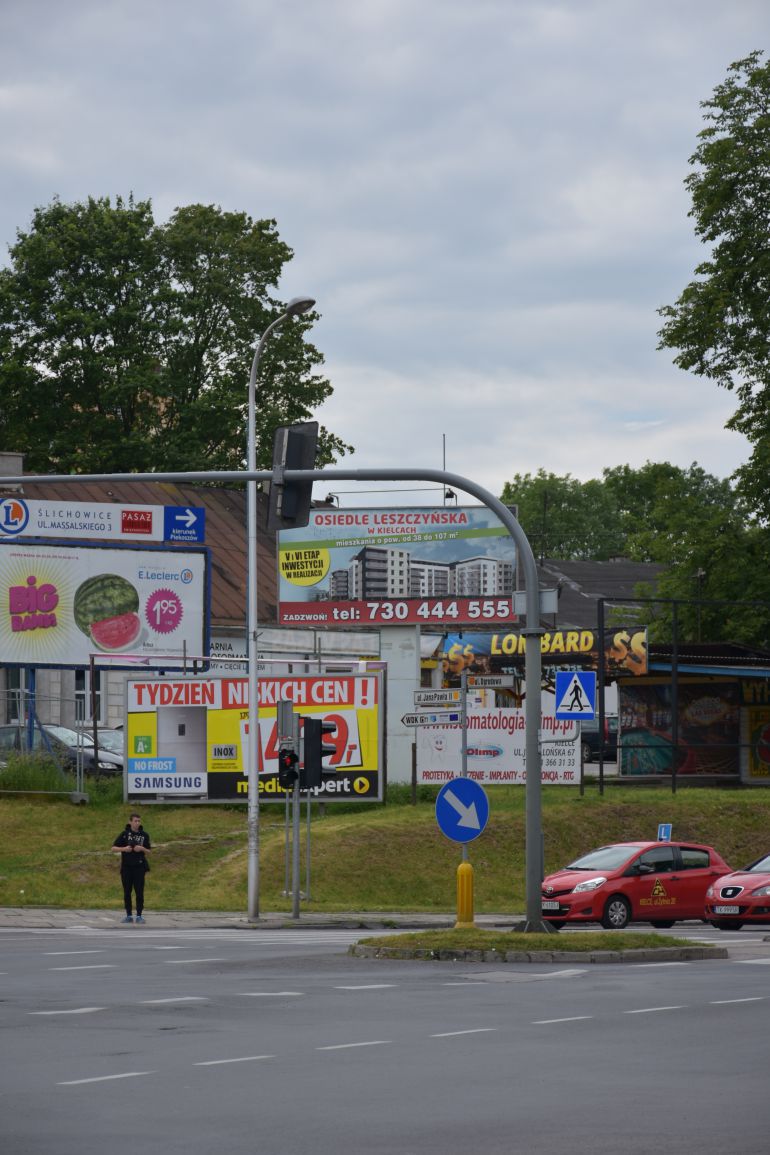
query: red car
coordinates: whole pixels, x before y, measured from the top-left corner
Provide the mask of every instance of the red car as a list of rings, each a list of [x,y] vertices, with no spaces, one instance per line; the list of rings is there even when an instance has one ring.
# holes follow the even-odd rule
[[[592,851],[561,870],[546,877],[542,884],[542,915],[553,926],[560,929],[565,923],[598,922],[607,929],[622,929],[631,921],[650,922],[654,927],[669,928],[676,920],[703,919],[707,890],[719,876],[729,871],[720,855],[712,847],[691,843],[641,841],[608,845]]]
[[[715,880],[706,891],[705,917],[712,925],[723,930],[733,931],[740,929],[744,923],[757,924],[770,923],[770,855],[766,855],[741,871],[736,871]]]

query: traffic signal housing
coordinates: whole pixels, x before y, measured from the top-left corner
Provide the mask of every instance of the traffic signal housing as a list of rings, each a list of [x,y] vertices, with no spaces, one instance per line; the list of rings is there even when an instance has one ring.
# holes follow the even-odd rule
[[[336,753],[336,743],[329,741],[329,735],[336,733],[336,723],[313,717],[303,717],[303,747],[304,761],[300,776],[300,789],[308,790],[320,787],[325,777],[333,777],[336,773],[335,769],[324,765],[324,759],[329,758]]]
[[[299,773],[297,766],[299,759],[297,754],[291,746],[280,746],[278,756],[278,781],[280,786],[286,790],[293,790],[295,784],[299,778]]]
[[[274,477],[270,484],[267,520],[267,528],[273,530],[306,526],[308,524],[312,498],[312,481],[284,482],[282,475],[282,470],[311,470],[315,468],[319,426],[317,421],[277,427],[274,435],[272,468]]]

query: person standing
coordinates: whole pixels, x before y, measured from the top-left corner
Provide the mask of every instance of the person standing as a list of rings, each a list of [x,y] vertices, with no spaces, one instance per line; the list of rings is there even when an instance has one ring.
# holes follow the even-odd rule
[[[132,906],[132,891],[135,896],[136,910],[136,923],[143,923],[144,895],[145,874],[150,870],[146,855],[152,849],[149,835],[144,829],[139,815],[133,812],[124,829],[117,837],[112,846],[112,852],[121,855],[120,869],[126,915],[122,922],[133,923]]]

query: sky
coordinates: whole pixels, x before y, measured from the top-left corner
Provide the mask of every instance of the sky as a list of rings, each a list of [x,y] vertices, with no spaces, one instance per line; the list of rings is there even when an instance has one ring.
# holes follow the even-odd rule
[[[547,471],[588,481],[607,467],[664,460],[726,477],[750,456],[745,438],[723,427],[736,406],[732,393],[674,367],[671,351],[657,351],[658,307],[674,302],[708,252],[694,237],[684,179],[703,124],[700,104],[724,78],[730,63],[769,45],[770,13],[767,0],[406,0],[132,0],[0,0],[0,261],[39,205],[102,196],[150,199],[158,222],[182,205],[204,203],[272,220],[294,253],[278,289],[283,298],[313,295],[321,316],[311,332],[334,390],[316,417],[356,450],[339,465],[355,469],[447,469],[497,494],[514,474]],[[371,486],[340,481],[334,487],[342,506],[442,503],[441,491],[419,482]]]

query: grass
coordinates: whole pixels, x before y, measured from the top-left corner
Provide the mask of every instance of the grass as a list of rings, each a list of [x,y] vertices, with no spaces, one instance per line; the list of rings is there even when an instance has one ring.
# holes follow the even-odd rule
[[[307,911],[401,911],[453,913],[456,909],[456,869],[461,859],[460,848],[440,834],[435,821],[434,790],[422,789],[417,806],[408,805],[408,787],[390,792],[388,805],[327,804],[323,816],[313,807],[311,899],[301,905]],[[87,781],[90,805],[73,806],[66,795],[0,794],[0,905],[120,908],[119,864],[109,847],[129,818],[119,781]],[[592,785],[581,798],[577,787],[544,787],[542,801],[546,871],[553,871],[581,853],[606,842],[654,838],[660,821],[673,822],[673,837],[714,845],[732,867],[740,867],[770,847],[770,792],[759,790],[682,789],[675,795],[661,788],[609,788],[602,797]],[[148,905],[157,909],[246,910],[247,838],[245,805],[177,805],[146,806],[141,814],[155,846],[147,889]],[[511,913],[524,911],[525,837],[524,790],[520,787],[490,788],[490,820],[481,838],[469,845],[469,860],[474,868],[474,913]],[[260,908],[266,911],[290,911],[292,899],[284,897],[284,807],[267,804],[260,808]],[[303,808],[301,887],[305,889],[305,821]],[[0,787],[7,787],[8,771],[0,772]]]
[[[473,951],[555,951],[566,952],[615,951],[621,952],[665,946],[703,945],[656,933],[626,933],[614,931],[584,932],[572,932],[568,934],[549,934],[521,933],[513,931],[500,932],[477,929],[422,931],[408,934],[390,935],[384,940],[380,937],[359,939],[359,945],[436,951],[457,949]]]

